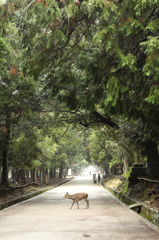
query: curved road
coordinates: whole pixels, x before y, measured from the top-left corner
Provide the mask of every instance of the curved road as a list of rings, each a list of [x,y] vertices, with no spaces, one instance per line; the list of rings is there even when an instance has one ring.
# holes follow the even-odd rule
[[[92,180],[86,179],[84,180],[76,179],[47,192],[27,201],[8,208],[0,212],[0,240],[82,240],[86,239],[95,240],[141,240],[159,240],[159,229],[138,215],[127,207],[120,203],[98,184],[93,184]],[[71,211],[70,208],[73,200],[62,198],[66,192],[73,194],[79,192],[85,192],[89,193],[90,209],[85,209],[86,204],[85,201],[80,201],[79,204],[80,209],[77,209],[77,205],[75,203]]]

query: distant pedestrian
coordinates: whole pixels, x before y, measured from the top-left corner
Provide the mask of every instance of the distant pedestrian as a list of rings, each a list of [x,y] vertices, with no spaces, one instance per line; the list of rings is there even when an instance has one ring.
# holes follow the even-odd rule
[[[96,178],[96,174],[93,174],[93,182],[96,183],[97,179]]]
[[[98,175],[98,182],[100,183],[101,178],[99,173]]]

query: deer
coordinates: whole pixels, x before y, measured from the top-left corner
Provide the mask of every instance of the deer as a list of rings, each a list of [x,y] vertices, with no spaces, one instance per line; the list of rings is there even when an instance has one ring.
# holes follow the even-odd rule
[[[88,194],[86,193],[78,193],[71,195],[67,192],[64,196],[63,198],[68,198],[73,200],[73,201],[72,205],[70,209],[72,209],[73,206],[76,201],[77,205],[77,206],[79,210],[79,206],[78,201],[83,200],[86,202],[86,209],[89,208],[89,202],[87,198],[88,198]]]

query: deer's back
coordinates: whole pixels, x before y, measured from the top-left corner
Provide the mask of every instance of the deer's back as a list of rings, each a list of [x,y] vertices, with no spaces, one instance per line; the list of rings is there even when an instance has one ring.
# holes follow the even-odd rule
[[[78,194],[74,194],[73,197],[74,199],[83,200],[81,199],[86,199],[88,196],[88,194],[86,193],[76,193]]]

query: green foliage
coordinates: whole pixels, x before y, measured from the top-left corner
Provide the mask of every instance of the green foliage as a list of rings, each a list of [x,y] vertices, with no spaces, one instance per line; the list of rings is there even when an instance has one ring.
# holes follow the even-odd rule
[[[107,132],[101,131],[99,133],[99,129],[98,131],[94,131],[89,138],[90,142],[89,147],[90,145],[90,153],[92,161],[99,166],[101,166],[105,169],[107,170],[112,168],[114,166],[118,166],[116,165],[122,164],[121,161],[121,157],[119,154],[119,150],[117,145],[112,139],[112,141],[107,139],[110,138],[107,136],[110,136],[105,133]]]
[[[129,184],[128,180],[125,184],[124,188],[122,192],[122,194],[125,194],[127,192]]]
[[[10,156],[11,166],[17,169],[32,169],[35,167],[40,167],[41,163],[37,160],[37,156],[39,155],[39,150],[36,145],[36,138],[33,132],[29,132],[32,134],[28,137],[23,134],[20,136],[14,144],[15,145],[11,145],[10,150]]]
[[[147,56],[146,62],[143,68],[144,75],[153,79],[153,81],[157,81],[158,83],[159,75],[159,61],[158,63],[159,55],[159,38],[157,37],[149,37],[147,41],[143,43],[141,43],[141,46],[145,48],[145,53]]]
[[[119,82],[117,78],[113,77],[109,79],[107,83],[107,90],[108,88],[107,94],[107,98],[105,100],[105,105],[106,107],[110,105],[108,104],[111,104],[111,106],[116,106],[117,102],[118,104],[119,96],[120,94],[126,92],[126,91],[128,88],[123,85]]]
[[[9,55],[11,51],[11,46],[7,40],[7,39],[0,37],[0,70],[1,68],[0,77],[0,81],[2,81],[2,77],[5,76],[9,75],[8,73],[6,63],[7,65],[7,60],[9,59]]]
[[[110,162],[109,165],[110,169],[111,168],[114,166],[118,166],[116,165],[122,164],[121,157],[117,155],[118,156],[113,156],[113,157]]]
[[[123,175],[126,179],[127,180],[128,180],[130,176],[130,172],[132,171],[132,167],[130,167],[128,172],[124,173]]]

